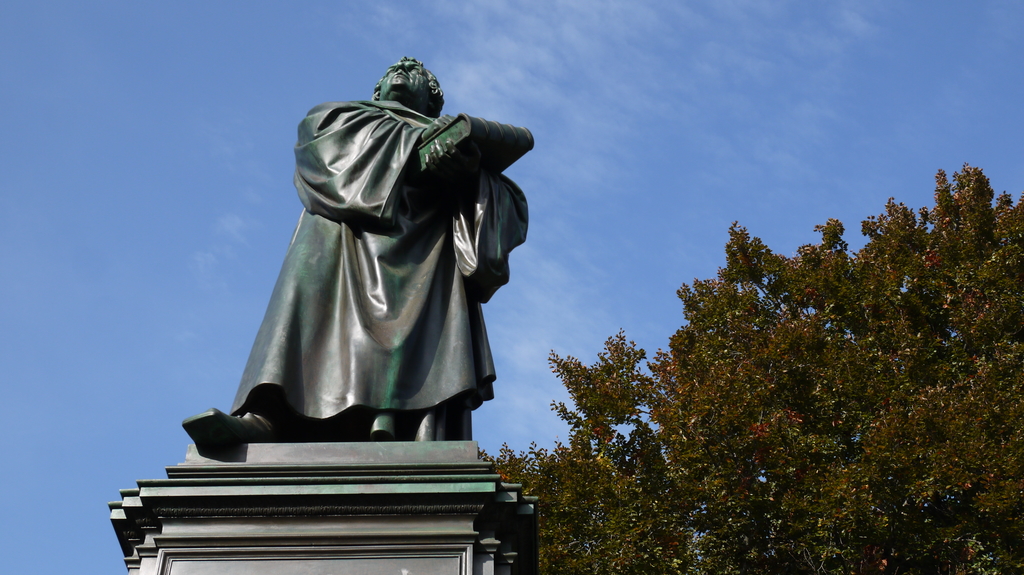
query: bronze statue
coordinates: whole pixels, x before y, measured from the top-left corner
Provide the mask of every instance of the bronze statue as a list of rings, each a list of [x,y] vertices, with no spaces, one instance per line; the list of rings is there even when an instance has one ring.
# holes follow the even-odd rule
[[[428,440],[471,439],[471,411],[493,396],[494,369],[481,307],[509,277],[508,253],[526,239],[528,203],[518,186],[500,173],[481,167],[481,148],[469,140],[457,146],[430,139],[455,120],[440,114],[444,97],[435,77],[417,60],[405,58],[389,68],[377,85],[372,101],[333,102],[314,107],[299,125],[294,182],[304,207],[245,369],[230,416],[214,409],[184,420],[183,426],[198,445],[221,446],[247,442]],[[427,141],[421,165],[416,146]]]

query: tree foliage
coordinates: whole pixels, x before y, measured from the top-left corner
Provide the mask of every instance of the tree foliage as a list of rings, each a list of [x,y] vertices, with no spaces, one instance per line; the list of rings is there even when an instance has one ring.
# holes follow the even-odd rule
[[[546,573],[920,573],[1024,573],[1024,207],[1005,194],[996,197],[980,169],[966,166],[950,180],[939,171],[934,207],[916,212],[890,200],[882,214],[862,222],[867,245],[851,253],[836,219],[818,227],[822,242],[801,247],[793,257],[776,254],[740,226],[731,227],[725,265],[714,279],[696,281],[679,289],[686,322],[652,361],[621,334],[611,337],[593,365],[552,355],[552,366],[569,391],[573,405],[556,404],[556,412],[571,426],[568,443],[516,453],[506,447],[496,458],[502,473],[542,499],[542,564]]]

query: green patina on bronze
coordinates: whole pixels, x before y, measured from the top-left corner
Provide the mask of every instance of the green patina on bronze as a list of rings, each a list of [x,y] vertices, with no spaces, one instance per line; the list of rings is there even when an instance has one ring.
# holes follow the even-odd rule
[[[388,70],[375,88],[374,101],[330,102],[313,108],[299,126],[294,183],[304,207],[245,370],[232,410],[234,418],[209,412],[185,421],[186,429],[197,443],[224,444],[251,441],[359,441],[373,439],[470,439],[470,412],[493,395],[494,370],[481,307],[509,278],[509,252],[526,239],[527,205],[523,192],[488,161],[499,152],[469,140],[434,148],[423,161],[416,148],[456,119],[439,115],[445,99],[436,78],[416,60],[404,58]]]

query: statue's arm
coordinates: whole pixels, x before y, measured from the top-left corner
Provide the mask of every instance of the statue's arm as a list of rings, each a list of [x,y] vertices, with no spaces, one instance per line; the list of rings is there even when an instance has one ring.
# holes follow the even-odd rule
[[[301,200],[309,212],[337,221],[354,220],[392,220],[395,214],[397,190],[400,186],[406,164],[415,151],[415,146],[423,130],[398,119],[377,108],[357,102],[342,102],[318,106],[300,123],[298,141],[295,148],[296,162],[295,184]]]
[[[431,174],[440,178],[451,186],[464,189],[475,185],[475,180],[479,176],[481,168],[480,164],[482,156],[480,149],[475,142],[470,141],[458,148],[449,142],[446,145],[435,139],[430,145],[426,158],[427,171]],[[410,160],[414,165],[419,166],[418,158],[414,157]]]
[[[478,181],[474,191],[461,197],[453,228],[457,261],[468,289],[479,302],[486,302],[503,285],[509,281],[509,253],[525,241],[528,227],[528,208],[525,196],[520,188],[508,178],[480,169]]]
[[[429,140],[436,134],[441,131],[452,122],[456,119],[454,116],[448,115],[442,115],[431,122],[431,124],[426,128],[421,137],[421,143]]]

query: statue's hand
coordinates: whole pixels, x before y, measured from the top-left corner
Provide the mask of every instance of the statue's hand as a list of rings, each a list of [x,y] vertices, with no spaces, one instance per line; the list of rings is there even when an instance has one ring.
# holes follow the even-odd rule
[[[429,152],[426,158],[427,168],[430,172],[435,174],[448,181],[459,181],[478,174],[480,170],[481,151],[475,142],[469,140],[462,151],[450,142],[444,145],[438,141],[434,141],[430,146]]]
[[[455,120],[455,117],[448,115],[443,115],[433,121],[421,135],[421,141],[426,141],[442,130],[453,121]]]

